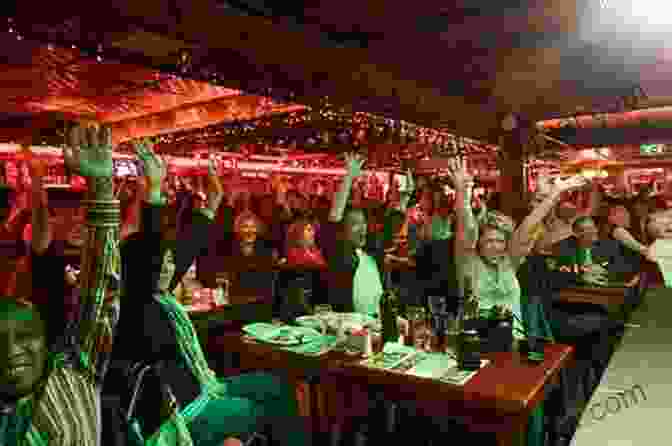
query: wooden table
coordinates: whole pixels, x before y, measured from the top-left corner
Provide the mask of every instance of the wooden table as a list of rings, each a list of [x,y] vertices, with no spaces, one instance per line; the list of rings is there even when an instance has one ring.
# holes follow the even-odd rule
[[[229,304],[216,307],[206,311],[192,311],[188,313],[194,325],[203,346],[208,344],[207,338],[211,335],[215,335],[224,331],[234,331],[238,332],[244,324],[253,322],[272,321],[272,305],[267,303],[255,296],[228,296]]]
[[[562,289],[558,294],[558,299],[560,302],[575,303],[588,303],[607,306],[622,305],[626,304],[626,293],[629,289],[625,287],[573,287]]]
[[[547,345],[544,362],[538,364],[529,362],[517,353],[497,353],[485,355],[492,361],[464,386],[455,386],[428,379],[413,377],[386,371],[370,369],[359,365],[359,358],[353,358],[334,352],[317,357],[309,357],[285,351],[269,345],[245,341],[240,334],[230,334],[211,339],[208,353],[233,352],[239,355],[241,369],[249,370],[260,369],[287,372],[292,380],[306,384],[305,376],[319,377],[319,383],[308,385],[310,395],[306,397],[304,385],[303,391],[302,414],[313,418],[313,428],[322,431],[330,426],[346,424],[353,418],[367,416],[366,391],[371,385],[383,388],[389,399],[418,401],[424,413],[458,418],[467,424],[471,430],[496,433],[499,446],[517,444],[526,430],[528,417],[539,402],[543,400],[545,386],[557,379],[560,370],[568,364],[572,357],[572,347],[558,344]]]

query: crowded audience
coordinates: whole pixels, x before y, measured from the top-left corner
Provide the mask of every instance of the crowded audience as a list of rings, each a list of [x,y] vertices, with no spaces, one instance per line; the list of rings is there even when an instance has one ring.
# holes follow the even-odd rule
[[[314,305],[329,304],[333,310],[380,317],[381,300],[387,288],[397,288],[404,305],[428,306],[428,298],[440,296],[456,312],[459,292],[469,283],[484,318],[496,308],[511,316],[513,339],[546,336],[577,346],[579,363],[569,385],[582,387],[574,405],[584,405],[609,359],[612,342],[624,325],[598,305],[561,303],[557,293],[568,287],[624,287],[638,296],[662,279],[650,247],[655,240],[670,238],[669,211],[657,207],[649,189],[626,197],[610,197],[598,182],[578,176],[540,183],[530,200],[528,215],[518,221],[502,212],[499,193],[475,197],[475,183],[462,160],[452,160],[448,176],[454,196],[433,179],[406,174],[405,188],[391,188],[384,203],[368,201],[355,185],[365,160],[356,155],[346,155],[346,174],[332,200],[322,193],[307,196],[291,188],[286,178],[275,177],[271,192],[255,196],[248,192],[234,194],[222,183],[211,158],[206,179],[166,179],[165,165],[148,142],[135,147],[145,176],[116,185],[113,194],[120,202],[119,245],[107,254],[106,295],[95,302],[82,290],[80,254],[100,236],[89,219],[84,194],[51,190],[42,185],[43,167],[38,160],[26,160],[29,176],[20,178],[20,189],[2,195],[2,298],[0,302],[0,444],[38,446],[47,438],[64,438],[57,444],[104,445],[101,439],[106,423],[101,417],[101,393],[123,395],[127,371],[138,364],[160,364],[160,379],[169,388],[177,407],[169,417],[161,409],[165,395],[160,391],[138,402],[144,438],[172,435],[196,446],[234,445],[261,431],[276,445],[299,445],[310,442],[298,414],[296,395],[287,379],[262,372],[217,377],[187,310],[196,290],[220,287],[223,279],[229,294],[255,296],[281,319],[308,313]],[[94,181],[113,175],[75,146],[66,157],[73,170]],[[530,321],[532,295],[541,295],[542,333]],[[286,310],[297,288],[302,290],[300,311]],[[398,316],[402,335],[409,329],[405,317]],[[95,145],[110,145],[102,133]],[[411,208],[418,210],[423,217],[411,216]],[[530,277],[530,268],[544,276]]]

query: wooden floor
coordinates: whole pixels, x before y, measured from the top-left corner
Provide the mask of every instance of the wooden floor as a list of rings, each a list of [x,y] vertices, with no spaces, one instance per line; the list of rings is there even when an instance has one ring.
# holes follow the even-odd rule
[[[599,385],[586,409],[572,442],[572,446],[647,446],[657,444],[666,444],[670,442],[668,430],[672,419],[672,290],[662,288],[649,290],[639,308],[633,312],[620,345],[613,355]]]

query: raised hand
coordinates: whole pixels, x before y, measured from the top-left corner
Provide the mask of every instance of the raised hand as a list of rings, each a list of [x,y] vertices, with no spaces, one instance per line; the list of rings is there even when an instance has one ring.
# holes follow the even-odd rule
[[[467,169],[466,161],[461,158],[456,158],[449,159],[449,164],[448,175],[455,189],[463,189],[468,186],[473,184],[473,178]]]
[[[359,177],[362,173],[362,168],[365,163],[365,159],[359,155],[355,153],[345,153],[345,161],[347,173],[350,178],[355,178]]]
[[[557,180],[553,185],[553,192],[560,193],[580,188],[586,185],[588,181],[585,177],[577,175],[563,180]]]
[[[217,159],[213,151],[210,151],[209,157],[208,160],[208,175],[211,177],[217,176]]]
[[[147,179],[150,189],[160,190],[166,175],[166,167],[164,161],[154,152],[152,143],[148,140],[145,140],[136,144],[135,147],[138,157],[143,164],[144,172]]]
[[[71,129],[69,135],[69,146],[64,148],[63,153],[65,162],[69,169],[78,174],[86,177],[95,178],[111,178],[113,173],[112,148],[112,135],[110,127],[95,128],[95,127],[84,128],[78,125]]]
[[[415,189],[415,184],[412,172],[409,168],[406,174],[406,183],[405,187],[401,192],[408,194],[411,194]]]

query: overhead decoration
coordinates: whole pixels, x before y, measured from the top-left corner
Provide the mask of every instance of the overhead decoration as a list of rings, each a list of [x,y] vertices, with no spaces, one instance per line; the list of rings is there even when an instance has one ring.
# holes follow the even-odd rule
[[[279,154],[283,149],[302,152],[340,152],[352,150],[365,150],[370,163],[377,166],[400,167],[407,160],[425,159],[432,157],[446,157],[458,155],[495,155],[497,146],[483,144],[466,138],[461,138],[443,131],[418,127],[406,122],[387,119],[364,113],[352,114],[331,109],[327,99],[323,110],[315,110],[309,107],[265,105],[263,101],[254,102],[260,107],[267,107],[271,111],[256,119],[227,122],[193,130],[173,132],[157,136],[155,140],[161,153],[186,155],[198,147],[207,146],[223,152],[233,152],[250,155],[254,153]],[[216,114],[217,103],[200,105],[201,115]],[[119,146],[119,150],[131,152],[133,140],[125,138],[125,142]],[[279,113],[282,107],[295,109],[288,113]],[[251,116],[240,112],[239,117]],[[161,121],[159,116],[149,118]],[[118,123],[122,128],[127,123]],[[205,108],[213,110],[206,113]]]
[[[288,114],[281,125],[266,112],[279,104],[292,104],[294,93],[265,87],[247,91],[230,90],[229,94],[255,96],[264,98],[258,105],[259,118],[252,119],[249,113],[232,113],[233,122],[225,130],[225,141],[215,141],[215,146],[220,149],[252,144],[292,148],[327,148],[331,145],[350,146],[360,150],[370,150],[374,145],[399,144],[399,159],[393,161],[400,164],[404,158],[413,159],[419,147],[424,156],[448,156],[458,153],[492,153],[497,147],[455,137],[440,129],[423,128],[407,122],[380,117],[369,114],[338,109],[325,96],[317,108]],[[150,75],[139,85],[134,85],[135,93],[124,96],[124,92],[106,91],[106,98],[95,98],[94,105],[88,104],[86,110],[71,107],[81,101],[69,100],[67,104],[48,104],[35,100],[35,105],[43,110],[64,110],[78,117],[86,113],[98,120],[117,123],[119,141],[129,138],[144,136],[162,126],[165,132],[171,125],[180,130],[194,128],[203,111],[195,106],[183,112],[181,117],[173,116],[171,121],[167,115],[145,119],[140,116],[150,113],[163,113],[166,109],[137,111],[134,117],[133,107],[138,98],[144,98],[148,90],[164,88],[170,84],[175,89],[188,82],[205,81],[215,86],[226,78],[226,73],[219,73],[209,65],[199,65],[208,61],[194,55],[192,49],[178,50],[172,65],[163,65],[155,72],[145,69]],[[62,67],[67,70],[77,58],[84,64],[105,66],[116,61],[133,65],[139,61],[138,56],[118,47],[107,47],[101,42],[90,42],[91,36],[78,34],[76,24],[47,30],[35,30],[28,24],[19,24],[10,18],[7,23],[7,32],[16,36],[18,41],[44,44],[40,50],[58,57],[66,57],[71,60]],[[179,135],[174,137],[162,136],[166,152],[185,136]],[[116,114],[108,116],[103,108],[111,101],[118,102]],[[75,72],[60,81],[63,87],[68,86],[71,78],[76,76]],[[60,90],[45,96],[57,99],[62,95]],[[202,135],[194,138],[201,144],[209,144]],[[178,153],[183,153],[186,149],[172,147]],[[125,116],[123,101],[128,102]],[[107,69],[103,68],[98,73],[105,75]],[[129,120],[129,124],[125,125],[117,122]],[[212,124],[206,118],[201,124]]]

